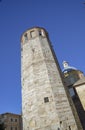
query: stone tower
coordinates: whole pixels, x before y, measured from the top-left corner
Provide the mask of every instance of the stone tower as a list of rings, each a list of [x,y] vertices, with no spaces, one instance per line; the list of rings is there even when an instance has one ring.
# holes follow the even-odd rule
[[[21,42],[21,62],[22,92],[22,110],[23,126],[23,130],[82,130],[82,128],[78,117],[72,102],[66,89],[63,84],[61,75],[61,71],[59,67],[58,62],[57,60],[49,39],[48,34],[44,28],[36,27],[35,27],[28,30],[22,35]]]

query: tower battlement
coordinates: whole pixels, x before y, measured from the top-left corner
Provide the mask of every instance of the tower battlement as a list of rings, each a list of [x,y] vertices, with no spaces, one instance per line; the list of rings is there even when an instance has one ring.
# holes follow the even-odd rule
[[[47,32],[44,28],[38,27],[34,27],[32,28],[31,28],[25,31],[21,37],[21,43],[25,43],[25,42],[33,39],[40,36],[43,37],[48,37],[48,33]]]

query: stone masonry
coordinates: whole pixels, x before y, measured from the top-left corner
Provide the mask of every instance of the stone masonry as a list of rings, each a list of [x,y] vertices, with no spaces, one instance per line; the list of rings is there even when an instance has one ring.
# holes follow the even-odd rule
[[[55,55],[49,39],[48,34],[45,29],[37,27],[35,27],[30,29],[23,33],[21,40],[21,63],[22,91],[22,110],[23,126],[23,130],[82,130],[82,126],[81,125],[78,117],[73,104],[69,96],[69,94],[66,88],[63,83],[61,73],[60,67],[59,67],[57,59]]]

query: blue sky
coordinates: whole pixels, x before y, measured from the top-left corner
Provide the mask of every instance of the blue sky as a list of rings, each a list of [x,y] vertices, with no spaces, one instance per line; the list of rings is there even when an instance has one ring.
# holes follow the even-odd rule
[[[85,5],[83,4],[84,0],[1,0],[0,3],[0,113],[8,112],[15,113],[21,113],[21,77],[20,79],[21,74],[21,70],[20,47],[21,47],[20,43],[20,39],[23,32],[28,29],[35,26],[43,27],[48,31],[49,35],[51,41],[61,67],[62,69],[62,64],[63,60],[65,60],[69,62],[71,66],[73,66],[82,71],[85,73],[85,53],[84,55],[85,47]]]

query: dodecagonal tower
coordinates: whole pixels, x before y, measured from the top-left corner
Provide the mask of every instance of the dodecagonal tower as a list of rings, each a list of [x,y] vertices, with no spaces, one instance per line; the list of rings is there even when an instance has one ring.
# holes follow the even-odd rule
[[[49,39],[48,34],[44,28],[36,27],[35,27],[28,30],[22,35],[21,42],[21,67],[22,87],[22,108],[23,126],[23,130],[82,130],[82,128],[78,117],[74,107],[69,96],[68,92],[65,87],[62,81],[61,72],[58,62],[52,47]]]

